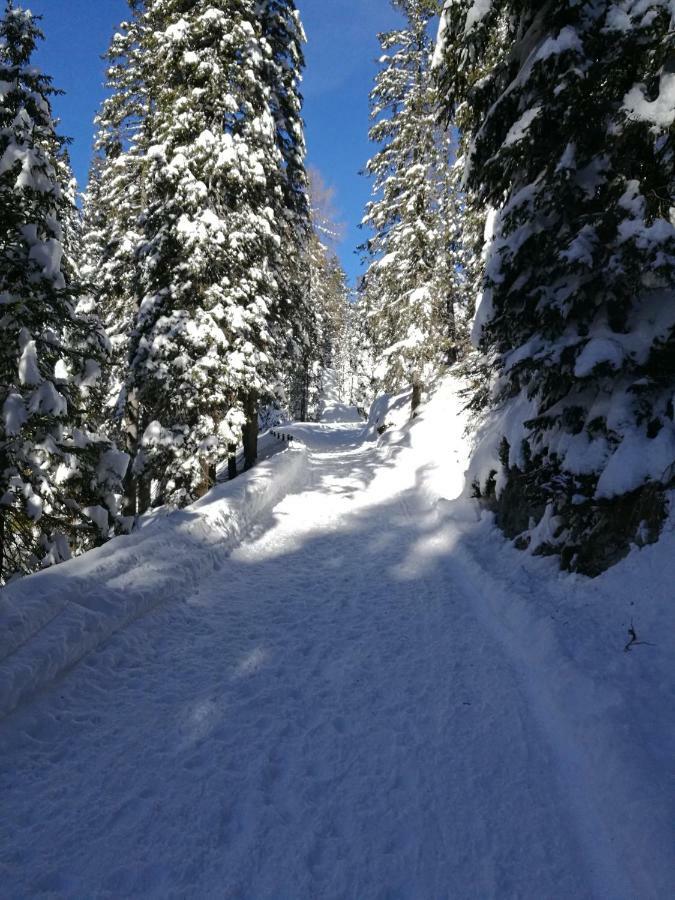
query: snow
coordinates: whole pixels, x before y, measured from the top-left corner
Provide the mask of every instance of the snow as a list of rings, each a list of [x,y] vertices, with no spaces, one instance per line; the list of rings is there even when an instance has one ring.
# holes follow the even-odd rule
[[[526,135],[533,121],[541,114],[542,106],[535,106],[525,111],[509,130],[504,141],[504,146],[510,146],[522,140]]]
[[[656,437],[650,438],[637,431],[627,433],[603,470],[596,489],[596,497],[607,499],[635,490],[649,480],[657,480],[667,484],[669,471],[675,462],[675,428],[671,425],[664,425]]]
[[[99,462],[97,468],[97,478],[99,482],[104,483],[108,475],[116,476],[117,479],[123,479],[126,474],[130,460],[130,458],[128,454],[115,448],[111,448],[100,455]]]
[[[467,12],[464,31],[466,35],[489,14],[492,7],[492,0],[474,0]]]
[[[307,449],[283,452],[233,484],[219,487],[191,510],[162,519],[85,557],[5,589],[0,637],[0,685],[8,675],[44,665],[41,695],[29,697],[0,725],[0,789],[7,814],[0,825],[0,862],[5,896],[100,897],[401,898],[571,897],[622,900],[671,896],[675,875],[672,847],[673,795],[667,789],[673,751],[675,529],[671,520],[660,543],[636,552],[595,581],[558,573],[556,562],[516,552],[465,495],[466,420],[455,382],[447,378],[411,422],[405,395],[380,400],[367,425],[340,422],[283,426]],[[88,643],[92,651],[71,671],[46,667],[47,649],[74,640],[85,621],[98,621],[142,598],[124,629]],[[233,506],[248,489],[256,491],[261,513],[230,541]],[[640,642],[624,653],[632,626]],[[383,420],[391,425],[380,439],[374,426]]]
[[[183,596],[205,572],[216,569],[220,561],[270,508],[303,478],[303,448],[295,447],[267,461],[237,481],[219,486],[207,497],[185,511],[163,517],[139,534],[117,538],[79,559],[8,586],[0,595],[0,719],[23,699],[41,689],[124,626],[160,603]],[[91,507],[84,512],[94,520],[95,510]]]
[[[620,342],[606,338],[593,338],[587,342],[576,360],[574,372],[576,378],[584,378],[590,376],[597,365],[609,364],[612,369],[617,370],[623,365],[625,358],[624,350]]]
[[[556,38],[550,37],[546,39],[536,53],[535,60],[547,60],[552,56],[561,54],[565,52],[572,51],[583,52],[583,46],[576,30],[572,27],[566,25],[559,33]]]
[[[29,412],[49,416],[60,417],[65,416],[67,412],[67,401],[58,391],[52,382],[42,382],[32,394],[29,404]]]
[[[339,422],[346,423],[360,423],[364,420],[356,407],[351,406],[344,404],[332,404],[323,409],[321,417],[321,421],[327,423],[335,423]]]
[[[28,416],[23,398],[20,394],[14,392],[10,392],[3,403],[2,412],[3,425],[5,431],[8,436],[14,436],[20,434],[22,427],[28,420]]]
[[[326,423],[363,423],[363,417],[357,408],[344,403],[341,398],[340,379],[337,370],[328,368],[324,371],[320,407],[320,421]]]
[[[634,120],[652,123],[659,128],[666,129],[671,127],[675,121],[675,73],[664,71],[661,76],[659,93],[655,100],[650,101],[645,98],[645,86],[636,85],[630,90],[624,99],[624,108],[629,116]]]
[[[32,244],[29,254],[29,258],[33,260],[42,271],[42,274],[46,279],[53,280],[61,278],[61,268],[63,253],[63,247],[60,241],[52,238],[44,240],[37,240]]]
[[[22,352],[19,361],[19,377],[22,385],[27,386],[35,386],[41,383],[42,377],[39,369],[36,342],[30,339],[30,335],[23,328],[23,333],[20,339],[22,346]]]
[[[89,506],[82,510],[83,514],[92,521],[103,535],[107,535],[110,530],[109,514],[108,510],[100,506]]]

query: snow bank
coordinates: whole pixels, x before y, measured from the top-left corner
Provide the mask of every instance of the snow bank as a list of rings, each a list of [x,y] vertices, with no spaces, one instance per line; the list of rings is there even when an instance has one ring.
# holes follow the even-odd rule
[[[411,418],[411,389],[396,395],[382,395],[373,402],[364,435],[366,440],[378,440],[377,453],[383,464],[366,492],[372,498],[389,492],[415,488],[429,503],[434,504],[440,496],[450,498],[458,497],[464,492],[470,449],[467,433],[468,417],[464,408],[466,404],[460,393],[463,385],[453,374],[438,380],[432,387],[428,396]]]
[[[184,596],[207,572],[216,570],[222,561],[260,519],[265,516],[288,494],[303,486],[306,476],[306,450],[295,446],[263,462],[233,482],[219,485],[200,501],[185,510],[153,519],[139,532],[119,538],[75,560],[7,586],[0,597],[0,719],[27,697],[43,688],[113,634],[160,603]]]
[[[562,784],[578,822],[584,825],[580,837],[591,852],[600,877],[612,896],[666,897],[673,888],[662,862],[671,858],[673,801],[664,787],[672,777],[672,759],[675,754],[675,608],[671,600],[675,578],[675,522],[672,516],[658,544],[634,549],[628,557],[596,579],[560,572],[556,561],[516,551],[495,526],[492,514],[478,514],[475,504],[465,500],[437,504],[438,530],[433,538],[451,552],[458,579],[473,596],[475,609],[520,670],[522,682],[558,763]],[[622,885],[616,878],[622,867],[629,878]]]
[[[631,552],[623,561],[595,579],[560,571],[556,560],[516,551],[494,524],[494,517],[468,498],[465,485],[470,442],[465,436],[467,423],[456,381],[442,380],[417,419],[385,432],[379,444],[390,453],[401,450],[390,480],[420,486],[428,520],[415,551],[426,563],[441,556],[452,569],[451,583],[471,597],[475,611],[512,658],[557,761],[563,787],[584,830],[580,837],[590,850],[602,882],[613,896],[667,896],[671,888],[662,867],[645,865],[645,860],[669,860],[671,851],[663,839],[670,834],[673,804],[664,787],[671,776],[671,761],[675,752],[675,606],[672,601],[675,578],[675,514],[671,516],[658,543]],[[378,399],[376,421],[386,417],[390,399]],[[627,870],[630,880],[626,886],[616,882],[618,870]],[[671,510],[675,511],[675,493],[671,494]]]
[[[320,417],[322,423],[339,423],[350,424],[363,422],[361,415],[356,407],[340,403],[335,403],[324,407]]]
[[[411,418],[411,405],[412,391],[408,390],[397,395],[383,394],[376,398],[371,407],[366,427],[366,435],[368,440],[376,440],[378,436],[393,428],[398,429],[402,428]]]

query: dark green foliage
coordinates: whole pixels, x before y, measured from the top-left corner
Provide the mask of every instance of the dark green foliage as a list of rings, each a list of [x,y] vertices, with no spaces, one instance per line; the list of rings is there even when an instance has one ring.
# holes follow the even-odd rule
[[[490,391],[491,408],[507,410],[511,438],[508,460],[503,460],[497,503],[507,534],[521,530],[523,544],[545,508],[561,523],[547,550],[561,552],[565,565],[593,573],[616,558],[643,532],[655,537],[659,528],[641,529],[632,510],[640,509],[643,490],[663,508],[664,469],[675,457],[675,431],[672,404],[675,337],[675,230],[672,223],[675,108],[671,10],[660,0],[641,4],[558,0],[543,3],[495,1],[481,19],[468,1],[451,4],[446,14],[440,74],[450,110],[466,133],[466,184],[474,208],[491,207],[495,220],[488,237],[482,295],[474,336],[483,354],[496,363],[497,378]],[[614,556],[598,538],[601,522],[613,534]],[[479,483],[490,476],[487,470],[477,474]]]
[[[34,17],[8,3],[0,30],[0,330],[0,580],[67,558],[72,549],[82,549],[108,537],[117,512],[116,490],[126,461],[90,426],[88,399],[97,381],[108,346],[95,318],[82,311],[82,292],[72,254],[77,244],[77,220],[64,140],[57,135],[49,101],[56,91],[30,61],[41,34]]]

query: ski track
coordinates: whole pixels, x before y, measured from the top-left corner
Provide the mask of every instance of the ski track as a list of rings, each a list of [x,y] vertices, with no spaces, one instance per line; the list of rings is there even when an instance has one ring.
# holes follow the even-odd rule
[[[440,898],[613,898],[621,895],[601,881],[564,792],[552,751],[528,702],[519,673],[474,608],[449,555],[421,560],[415,549],[427,527],[414,486],[379,492],[370,489],[385,465],[354,425],[299,429],[311,447],[309,488],[284,500],[265,523],[193,595],[159,608],[112,638],[49,689],[0,724],[0,896],[5,900],[40,896],[78,898],[175,897],[301,900],[312,898]]]

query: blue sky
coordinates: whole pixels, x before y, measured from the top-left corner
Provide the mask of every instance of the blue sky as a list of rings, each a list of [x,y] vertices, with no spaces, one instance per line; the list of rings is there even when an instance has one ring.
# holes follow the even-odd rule
[[[326,182],[336,189],[336,205],[346,226],[344,241],[339,249],[348,274],[353,281],[360,270],[359,258],[354,251],[365,235],[357,227],[370,192],[369,180],[358,174],[374,150],[368,142],[368,96],[376,69],[375,61],[379,51],[376,33],[396,25],[399,20],[388,0],[298,0],[308,38],[304,94],[310,164],[320,169]],[[42,16],[46,40],[36,61],[67,94],[55,101],[55,109],[62,121],[61,132],[73,138],[72,155],[75,172],[82,186],[86,181],[93,130],[92,119],[104,94],[103,83],[104,66],[100,56],[106,49],[115,26],[126,16],[126,0],[23,0],[22,4]]]

